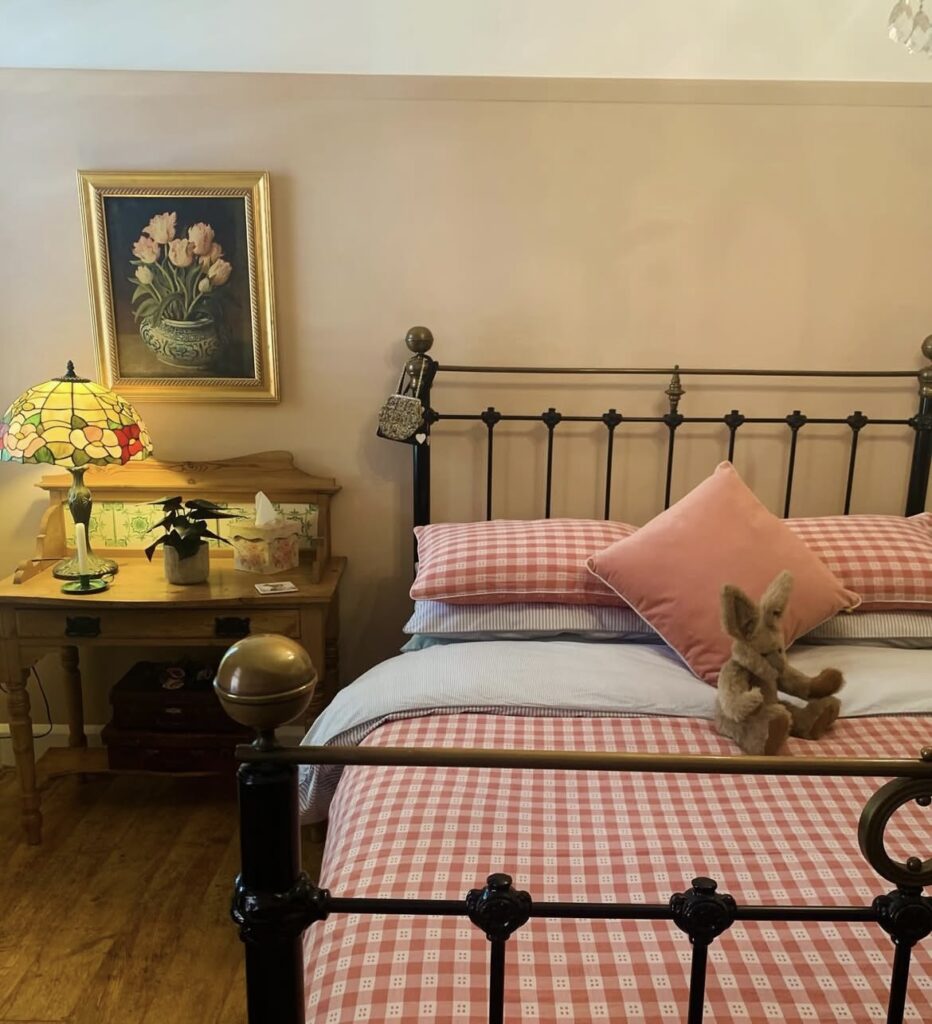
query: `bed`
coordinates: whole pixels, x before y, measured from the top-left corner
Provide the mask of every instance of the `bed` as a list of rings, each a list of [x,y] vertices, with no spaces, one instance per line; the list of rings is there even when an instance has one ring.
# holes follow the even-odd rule
[[[782,757],[743,757],[712,728],[716,694],[655,631],[613,621],[616,609],[601,609],[598,629],[520,631],[507,622],[472,633],[416,632],[410,650],[376,667],[341,692],[298,748],[278,747],[269,726],[293,713],[294,682],[257,672],[264,716],[257,744],[241,750],[240,778],[243,862],[232,909],[246,945],[249,1021],[447,1020],[451,1021],[672,1020],[732,1022],[932,1019],[932,916],[929,806],[932,789],[932,641],[894,631],[887,611],[874,615],[868,637],[833,636],[833,621],[810,632],[789,653],[794,668],[812,675],[829,662],[845,674],[842,718],[818,744],[792,739]],[[426,527],[430,517],[430,431],[446,417],[432,408],[429,388],[446,368],[429,360],[429,334],[409,333],[409,376],[425,381],[426,423],[413,442],[415,524]],[[920,406],[915,415],[876,422],[913,431],[906,513],[923,514],[932,447],[932,372],[919,370]],[[668,379],[669,410],[649,419],[667,432],[664,505],[669,506],[677,432],[690,419],[678,410],[686,375],[682,369]],[[299,874],[298,820],[329,823],[319,885]],[[843,513],[849,513],[861,432],[869,421],[860,413],[822,419],[851,431]],[[486,514],[492,520],[494,429],[505,417],[490,407],[474,417],[487,431]],[[545,520],[551,511],[554,430],[565,418],[551,410],[537,418],[547,432]],[[790,414],[784,513],[791,501],[800,414]],[[610,518],[612,447],[621,417],[604,416],[609,457],[603,518]],[[747,418],[734,410],[723,418],[730,457]],[[419,531],[423,577],[427,535]]]

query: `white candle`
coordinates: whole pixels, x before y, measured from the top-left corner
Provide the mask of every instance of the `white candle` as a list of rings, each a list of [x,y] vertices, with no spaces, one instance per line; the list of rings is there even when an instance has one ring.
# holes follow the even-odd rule
[[[89,574],[86,530],[86,526],[82,523],[75,523],[75,542],[79,574],[85,575]]]

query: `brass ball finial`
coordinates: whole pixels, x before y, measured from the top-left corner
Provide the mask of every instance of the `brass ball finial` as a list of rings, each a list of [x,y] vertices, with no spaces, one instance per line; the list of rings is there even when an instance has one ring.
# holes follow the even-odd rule
[[[61,377],[54,379],[64,382],[73,384],[84,383],[89,383],[88,379],[81,377],[76,373],[73,361],[69,359],[66,364],[66,373]]]
[[[414,326],[408,330],[405,340],[406,344],[410,351],[418,355],[426,354],[432,346],[434,339],[431,331],[427,328],[423,326]]]
[[[231,646],[220,661],[213,686],[220,701],[232,719],[265,734],[303,714],[309,703],[318,678],[309,654],[295,640],[279,635],[259,634],[246,637]]]
[[[926,337],[922,343],[921,350],[926,359],[932,362],[932,335]]]

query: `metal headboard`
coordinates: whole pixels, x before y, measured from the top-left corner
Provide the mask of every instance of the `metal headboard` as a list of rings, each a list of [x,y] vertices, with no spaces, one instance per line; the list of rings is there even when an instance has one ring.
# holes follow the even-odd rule
[[[663,424],[668,432],[663,508],[669,508],[677,432],[683,424],[722,424],[728,431],[728,460],[732,460],[739,428],[753,424],[784,424],[791,433],[783,505],[784,518],[790,513],[799,432],[807,424],[847,426],[851,433],[843,514],[849,514],[861,431],[868,426],[907,427],[914,432],[905,515],[917,514],[925,509],[932,458],[932,335],[923,341],[921,350],[928,363],[920,369],[864,371],[685,368],[680,366],[651,368],[530,367],[453,365],[441,364],[428,355],[435,339],[428,328],[419,326],[408,330],[405,343],[413,355],[406,361],[404,383],[421,382],[420,397],[426,410],[424,426],[413,440],[413,501],[414,525],[425,525],[431,521],[430,428],[442,421],[468,421],[484,423],[487,431],[486,479],[486,519],[492,518],[492,506],[495,427],[502,422],[542,423],[547,431],[545,517],[550,518],[553,477],[553,447],[555,430],[560,423],[602,423],[607,431],[604,518],[610,518],[615,431],[621,424]],[[600,415],[565,415],[551,407],[537,415],[505,414],[491,406],[478,413],[443,413],[431,407],[431,389],[439,373],[454,374],[605,376],[636,376],[659,377],[667,381],[668,412],[653,416],[624,416],[613,407]],[[734,409],[721,416],[688,416],[678,410],[685,391],[684,379],[699,377],[734,377],[806,379],[816,378],[881,380],[895,378],[914,380],[919,395],[916,413],[909,418],[870,418],[858,409],[846,417],[808,417],[798,409],[783,417],[749,417]]]

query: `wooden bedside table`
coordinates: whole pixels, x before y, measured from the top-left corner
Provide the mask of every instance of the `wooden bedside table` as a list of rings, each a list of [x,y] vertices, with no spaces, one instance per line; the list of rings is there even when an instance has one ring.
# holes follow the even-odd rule
[[[59,475],[42,480],[52,499],[39,538],[40,555],[0,582],[0,680],[5,681],[14,754],[21,788],[23,826],[29,843],[42,841],[30,701],[25,687],[31,667],[43,656],[58,649],[65,675],[70,746],[50,750],[45,756],[53,773],[68,771],[91,772],[108,770],[106,749],[87,750],[79,658],[80,647],[228,646],[241,636],[263,632],[280,633],[298,641],[309,652],[321,678],[309,712],[309,721],[333,698],[338,687],[338,589],[346,559],[329,556],[329,497],[339,489],[333,481],[310,477],[295,468],[286,452],[220,463],[168,466],[148,463],[120,468],[119,474],[102,470],[87,479],[97,505],[106,505],[118,490],[121,503],[147,501],[168,494],[205,497],[227,504],[239,504],[260,486],[273,501],[304,502],[318,506],[320,534],[316,550],[297,568],[270,578],[235,570],[227,548],[212,549],[210,577],[203,585],[175,586],[166,582],[158,555],[150,565],[140,551],[95,546],[96,552],[118,560],[119,570],[108,590],[85,595],[62,594],[61,581],[52,577],[51,564],[66,553],[62,498],[69,481]],[[259,595],[254,584],[277,579],[289,579],[299,590],[287,594]]]

